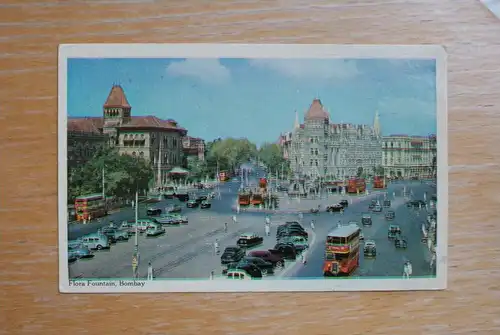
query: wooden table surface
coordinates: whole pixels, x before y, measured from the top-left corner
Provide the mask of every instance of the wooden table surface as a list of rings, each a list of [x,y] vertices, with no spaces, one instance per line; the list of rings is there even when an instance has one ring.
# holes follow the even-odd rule
[[[65,1],[1,0],[0,5],[0,218],[0,334],[210,334],[365,334],[492,334],[500,334],[500,260],[498,211],[500,200],[500,144],[500,21],[478,1],[470,0],[365,0],[197,1],[69,0]],[[370,293],[195,294],[65,295],[58,294],[57,227],[57,44],[80,42],[190,42],[412,44],[444,44],[449,54],[450,246],[449,290],[438,292]]]

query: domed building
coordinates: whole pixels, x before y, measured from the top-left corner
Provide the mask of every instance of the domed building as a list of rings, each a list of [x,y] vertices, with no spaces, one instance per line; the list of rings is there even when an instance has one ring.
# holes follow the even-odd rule
[[[300,125],[298,113],[296,113],[295,125],[285,149],[292,169],[296,176],[314,179],[338,180],[357,175],[360,170],[368,174],[374,174],[375,170],[382,165],[382,142],[379,117],[377,112],[372,125],[359,125],[339,123],[332,123],[329,114],[325,109],[320,99],[314,99],[304,117],[304,123]]]

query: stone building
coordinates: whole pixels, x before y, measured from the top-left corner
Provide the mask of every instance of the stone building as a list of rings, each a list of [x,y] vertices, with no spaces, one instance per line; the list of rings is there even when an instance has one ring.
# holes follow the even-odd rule
[[[199,160],[200,161],[204,161],[205,157],[205,143],[203,139],[189,136],[184,136],[182,140],[183,151],[186,158],[189,157],[195,158]]]
[[[383,165],[386,176],[391,177],[402,177],[406,179],[414,177],[420,178],[431,177],[435,175],[436,159],[437,152],[436,139],[436,135],[422,136],[398,135],[383,136],[382,146],[383,158]]]
[[[290,136],[283,141],[283,151],[288,155],[292,171],[298,176],[308,177],[312,179],[322,178],[327,180],[342,179],[357,175],[360,170],[367,174],[373,174],[376,168],[382,166],[382,140],[378,113],[376,113],[373,125],[360,125],[331,123],[329,114],[325,110],[319,99],[314,99],[305,115],[304,123],[300,124],[297,112],[294,129]]]
[[[184,164],[182,140],[187,134],[187,130],[179,126],[175,120],[170,119],[166,120],[160,119],[155,116],[132,116],[132,108],[127,99],[123,89],[120,85],[114,85],[111,90],[103,106],[103,117],[72,118],[68,119],[68,135],[70,130],[69,125],[78,129],[89,129],[85,124],[92,124],[93,132],[107,139],[109,146],[116,147],[120,154],[125,154],[140,157],[154,165],[156,185],[162,185],[166,183],[168,171],[174,167]],[[68,152],[72,150],[68,141]]]
[[[67,159],[68,175],[71,175],[71,173],[77,166],[82,165],[92,158],[96,151],[107,145],[109,140],[107,135],[103,134],[98,127],[99,123],[93,118],[75,118],[68,120],[67,129]]]

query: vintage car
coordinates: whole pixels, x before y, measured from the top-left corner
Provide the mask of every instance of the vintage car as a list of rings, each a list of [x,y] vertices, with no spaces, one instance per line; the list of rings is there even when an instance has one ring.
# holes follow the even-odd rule
[[[278,238],[278,243],[289,243],[293,244],[297,252],[301,252],[309,247],[308,240],[302,236],[284,236],[279,239]]]
[[[68,245],[68,258],[70,255],[78,259],[85,259],[92,258],[95,256],[94,255],[90,249],[83,245],[80,244],[76,245]]]
[[[382,206],[380,204],[376,204],[373,208],[372,211],[375,212],[379,213],[382,212]]]
[[[196,208],[198,207],[200,203],[195,200],[190,200],[186,203],[186,207],[189,208]]]
[[[108,237],[109,240],[113,242],[118,241],[125,241],[129,239],[129,234],[127,229],[118,229],[110,227],[104,227],[101,229],[101,233],[102,233]]]
[[[388,229],[388,238],[391,239],[395,239],[400,233],[401,235],[401,230],[400,226],[396,225],[390,225]]]
[[[239,262],[244,256],[245,258],[245,251],[241,248],[238,246],[227,246],[221,256],[221,263],[222,265]]]
[[[360,240],[364,240],[365,239],[363,231],[360,231],[359,238]]]
[[[344,208],[344,206],[340,204],[337,203],[337,204],[330,205],[326,207],[326,212],[339,212],[343,210]]]
[[[294,221],[289,221],[279,226],[278,225],[278,229],[290,228],[294,228],[298,229],[303,230],[305,231],[304,227],[298,222]]]
[[[405,203],[408,208],[414,208],[425,207],[426,203],[422,200],[411,200]]]
[[[173,214],[169,214],[169,215],[175,223],[176,224],[186,224],[188,223],[188,219],[187,216],[182,215],[175,213]]]
[[[252,257],[257,257],[262,259],[265,261],[272,263],[274,267],[283,267],[285,263],[283,256],[277,253],[274,253],[268,250],[260,250],[256,251],[253,251],[249,252],[247,256]]]
[[[156,216],[161,214],[162,212],[163,211],[159,208],[154,207],[151,207],[147,208],[147,215],[150,216]]]
[[[349,202],[345,199],[344,199],[342,200],[338,203],[338,204],[344,207],[345,208],[347,208],[349,206]]]
[[[370,203],[368,208],[372,210],[377,204],[377,200],[376,199],[372,199]]]
[[[377,254],[376,245],[375,241],[371,240],[367,240],[364,244],[364,256],[367,257],[376,257]]]
[[[361,220],[362,225],[365,226],[371,226],[372,224],[372,219],[370,215],[368,214],[363,214]]]
[[[385,219],[389,221],[391,221],[395,219],[395,212],[390,210],[385,214]]]
[[[252,277],[247,271],[238,269],[232,269],[227,272],[226,277],[227,279],[244,280],[250,280],[253,278],[260,278],[263,276],[257,277],[258,276]],[[256,268],[258,267],[252,266]]]
[[[240,247],[243,248],[250,248],[254,247],[263,243],[263,237],[261,237],[254,233],[244,233],[246,234],[241,234],[236,244]]]
[[[394,240],[394,244],[396,248],[401,248],[406,249],[407,247],[407,238],[403,236],[399,235],[398,234]]]
[[[255,278],[262,278],[262,272],[259,268],[259,267],[254,264],[252,264],[248,262],[244,262],[240,261],[241,262],[236,262],[225,265],[227,266],[222,270],[222,274],[227,276],[227,274],[233,272],[237,271],[241,271],[245,272],[248,276],[248,277],[252,279]],[[239,278],[242,279],[244,278]]]
[[[276,239],[279,240],[285,237],[289,237],[296,236],[302,237],[306,239],[308,239],[308,234],[306,231],[296,228],[288,228],[286,229],[282,229],[276,232]]]
[[[295,260],[297,256],[297,251],[294,244],[290,242],[278,242],[274,247],[274,249],[270,249],[269,251],[273,253],[281,255],[284,259],[289,260]]]
[[[211,203],[207,200],[203,201],[202,201],[200,205],[200,208],[203,209],[207,209],[211,208]]]
[[[173,205],[171,206],[170,206],[165,209],[167,211],[165,212],[171,214],[174,213],[180,213],[182,211],[182,207],[178,205]]]
[[[385,199],[383,202],[383,207],[387,208],[391,207],[391,201],[389,199]]]
[[[154,237],[165,234],[166,232],[165,228],[164,228],[160,225],[155,225],[148,227],[146,231],[146,237]]]
[[[250,257],[246,256],[248,257],[243,258],[238,264],[239,267],[243,267],[248,264],[251,264],[257,267],[258,267],[261,272],[262,275],[265,276],[269,274],[274,274],[274,267],[272,263],[256,257]]]

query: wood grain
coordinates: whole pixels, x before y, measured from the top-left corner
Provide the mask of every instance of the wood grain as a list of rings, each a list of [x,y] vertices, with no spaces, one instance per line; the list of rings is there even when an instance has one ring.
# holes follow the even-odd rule
[[[0,334],[78,334],[82,333],[129,334],[330,334],[343,332],[353,334],[500,334],[500,263],[498,237],[500,233],[497,216],[500,199],[497,191],[500,187],[500,112],[500,21],[476,0],[315,1],[311,0],[251,1],[130,1],[66,1],[2,0],[0,4],[0,181],[0,265]],[[300,294],[214,294],[106,295],[62,295],[58,293],[57,232],[57,48],[59,43],[78,43],[83,42],[174,42],[307,43],[444,44],[449,54],[450,237],[449,290],[441,292]]]

